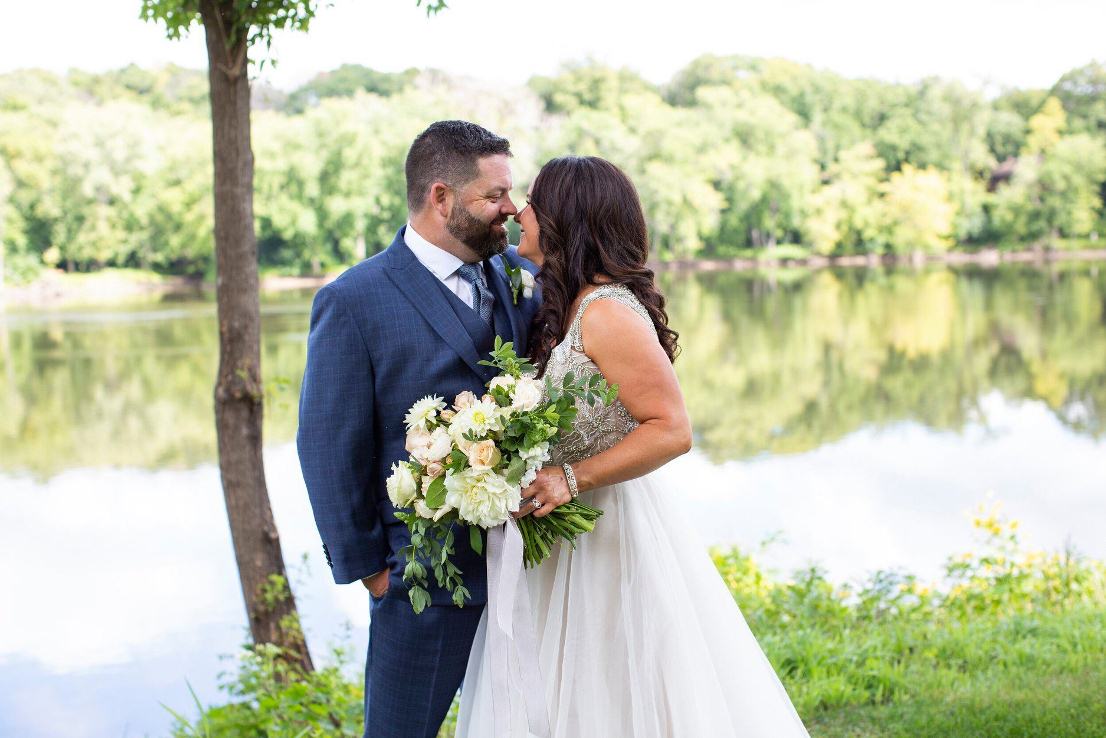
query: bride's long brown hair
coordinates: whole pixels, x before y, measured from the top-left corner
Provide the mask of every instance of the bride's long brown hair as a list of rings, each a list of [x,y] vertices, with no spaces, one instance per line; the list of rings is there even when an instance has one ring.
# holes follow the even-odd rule
[[[602,158],[569,156],[551,160],[539,172],[531,188],[530,203],[539,225],[539,247],[543,256],[543,265],[537,277],[542,293],[542,304],[535,316],[530,336],[529,355],[542,374],[552,349],[566,334],[573,316],[568,312],[584,286],[602,284],[601,277],[629,288],[649,312],[660,342],[671,362],[678,354],[678,333],[669,328],[664,297],[655,284],[654,273],[646,266],[649,248],[646,222],[636,189],[628,177],[616,166]]]

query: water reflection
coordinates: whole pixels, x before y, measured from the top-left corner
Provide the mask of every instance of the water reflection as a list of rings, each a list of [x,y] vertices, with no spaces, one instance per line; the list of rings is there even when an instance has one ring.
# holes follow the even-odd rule
[[[1106,406],[1106,324],[1103,319],[1106,276],[1090,268],[1070,267],[1049,272],[1013,268],[990,271],[867,272],[859,271],[803,273],[770,281],[730,272],[667,278],[673,323],[680,329],[684,354],[677,365],[701,447],[715,460],[810,450],[864,428],[912,419],[934,429],[960,429],[971,423],[988,423],[978,399],[995,389],[1010,399],[1041,399],[1070,430],[1097,438],[1103,435],[1102,411]]]

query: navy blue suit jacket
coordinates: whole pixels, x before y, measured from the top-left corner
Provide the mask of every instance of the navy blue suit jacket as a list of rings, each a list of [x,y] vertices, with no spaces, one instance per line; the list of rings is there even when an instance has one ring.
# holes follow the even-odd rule
[[[392,592],[404,590],[395,552],[410,542],[406,526],[396,519],[384,485],[393,462],[406,459],[404,415],[414,402],[427,395],[439,395],[449,402],[464,389],[480,395],[496,370],[477,364],[482,358],[453,308],[439,280],[417,260],[404,241],[405,226],[386,250],[354,266],[317,292],[312,307],[306,369],[301,392],[297,446],[313,513],[335,582],[348,583],[390,567]],[[525,353],[530,322],[540,302],[537,294],[528,300],[520,293],[514,306],[503,262],[536,273],[536,267],[511,248],[488,261],[488,283],[497,300],[508,309],[516,352]],[[469,547],[467,535],[456,535],[456,561],[475,604],[486,602],[486,570],[484,560]],[[432,604],[451,604],[450,594],[431,586]]]

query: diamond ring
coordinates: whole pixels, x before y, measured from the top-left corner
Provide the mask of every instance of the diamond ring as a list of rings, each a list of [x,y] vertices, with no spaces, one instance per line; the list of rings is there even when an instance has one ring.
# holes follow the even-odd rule
[[[531,498],[531,503],[535,510],[540,509],[544,504],[535,498]]]

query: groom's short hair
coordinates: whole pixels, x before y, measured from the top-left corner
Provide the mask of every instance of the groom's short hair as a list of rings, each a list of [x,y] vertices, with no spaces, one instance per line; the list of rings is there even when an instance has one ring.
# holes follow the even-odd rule
[[[408,208],[413,213],[421,209],[433,182],[440,181],[454,188],[458,188],[477,178],[479,158],[492,155],[502,155],[511,156],[509,141],[476,124],[460,120],[436,121],[414,139],[407,156],[405,166]]]

